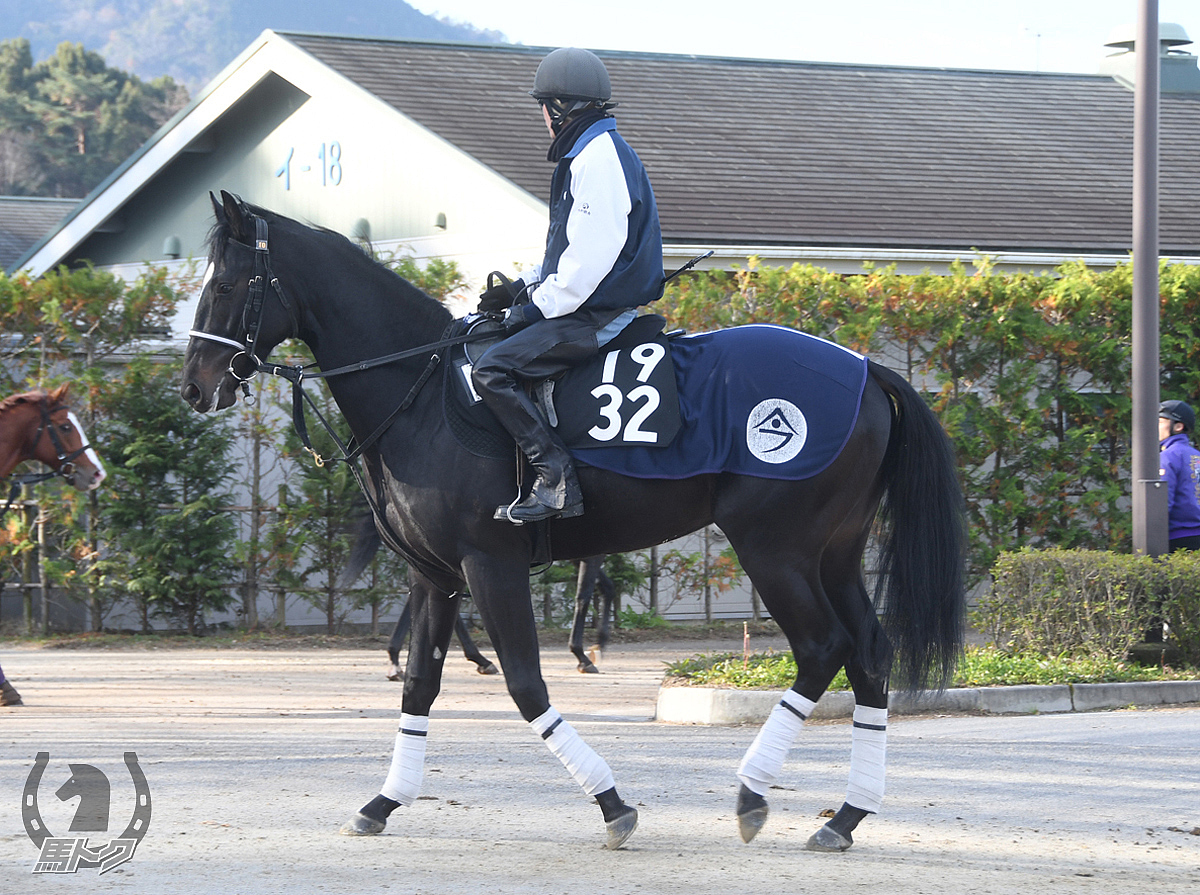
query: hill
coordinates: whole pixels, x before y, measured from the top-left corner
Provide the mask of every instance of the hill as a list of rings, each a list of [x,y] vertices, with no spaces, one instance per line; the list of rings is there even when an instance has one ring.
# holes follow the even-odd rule
[[[47,0],[0,0],[0,22],[6,23],[0,39],[29,38],[35,62],[46,57],[63,41],[82,43],[86,49],[100,54],[112,66],[150,80],[167,74],[194,93],[240,53],[264,28],[375,37],[484,42],[504,41],[504,35],[425,15],[400,0],[380,0],[371,4],[299,3],[294,0],[263,0],[249,4],[223,0]]]

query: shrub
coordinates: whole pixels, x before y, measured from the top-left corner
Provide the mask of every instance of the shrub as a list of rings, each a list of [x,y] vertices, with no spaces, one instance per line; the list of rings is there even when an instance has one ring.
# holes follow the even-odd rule
[[[661,617],[653,610],[641,613],[630,607],[623,607],[618,614],[619,627],[629,629],[646,629],[662,627],[669,627],[671,623],[666,619]]]
[[[1027,550],[1001,554],[993,570],[994,592],[980,602],[973,618],[980,629],[999,646],[1013,652],[1034,652],[1044,655],[1090,656],[1121,660],[1146,632],[1160,617],[1168,622],[1172,642],[1191,665],[1200,660],[1200,556],[1186,553],[1150,557],[1081,550]]]
[[[1160,587],[1163,615],[1169,626],[1169,642],[1179,650],[1182,661],[1193,666],[1200,667],[1200,552],[1180,551],[1164,557],[1159,567],[1163,581]]]

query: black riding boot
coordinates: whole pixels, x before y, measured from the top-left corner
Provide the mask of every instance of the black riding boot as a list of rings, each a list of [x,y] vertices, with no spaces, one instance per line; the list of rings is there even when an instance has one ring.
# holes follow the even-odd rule
[[[537,408],[519,386],[486,395],[485,401],[497,415],[534,468],[535,478],[528,495],[513,505],[504,505],[497,508],[494,518],[517,523],[531,522],[553,517],[567,518],[581,515],[583,511],[582,495],[570,455],[557,441],[544,423]]]

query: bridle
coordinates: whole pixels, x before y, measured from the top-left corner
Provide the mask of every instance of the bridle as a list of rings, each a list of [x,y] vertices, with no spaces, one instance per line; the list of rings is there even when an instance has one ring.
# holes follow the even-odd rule
[[[35,450],[44,433],[48,435],[55,450],[58,467],[48,472],[11,475],[7,477],[10,481],[10,490],[5,504],[0,510],[0,516],[5,515],[15,501],[24,486],[43,483],[57,477],[69,480],[76,470],[76,466],[73,461],[91,449],[91,445],[85,442],[77,449],[71,451],[67,449],[58,433],[52,417],[55,413],[68,408],[64,403],[50,407],[48,399],[44,396],[38,403],[41,417],[38,428],[30,443],[30,454]]]
[[[298,337],[300,329],[296,308],[273,272],[270,257],[267,221],[258,215],[250,214],[255,224],[255,243],[252,248],[229,237],[233,242],[255,251],[255,271],[249,282],[248,295],[242,316],[244,342],[194,329],[189,331],[190,337],[213,342],[237,349],[226,372],[239,383],[247,403],[254,403],[249,384],[259,373],[279,376],[293,384],[293,425],[306,451],[311,454],[318,466],[340,462],[351,464],[382,436],[400,414],[409,408],[440,362],[442,348],[490,337],[484,333],[471,333],[449,338],[458,321],[452,321],[439,341],[324,371],[314,371],[319,364],[288,365],[269,363],[257,356],[265,300],[268,286],[289,316],[291,330],[287,338]],[[421,355],[430,355],[426,367],[403,400],[368,437],[359,442],[353,436],[347,441],[342,440],[303,387],[305,379],[326,379],[353,372],[358,372]],[[325,458],[313,448],[307,429],[305,403],[316,417],[342,454]],[[245,375],[235,368],[241,362]]]
[[[329,370],[314,372],[318,364],[288,365],[269,363],[257,356],[262,322],[262,312],[268,285],[288,314],[292,325],[289,337],[298,337],[300,329],[296,311],[271,267],[267,223],[260,215],[250,214],[255,222],[255,267],[242,317],[244,342],[194,329],[189,331],[189,337],[213,342],[237,349],[226,372],[238,382],[248,403],[254,402],[248,384],[260,373],[278,376],[292,383],[292,406],[293,426],[303,446],[319,467],[342,462],[348,465],[378,524],[385,528],[394,548],[414,567],[429,575],[437,571],[410,549],[390,524],[368,488],[355,461],[388,430],[397,417],[410,407],[441,361],[440,349],[492,336],[486,332],[469,332],[461,336],[448,337],[459,321],[452,321],[439,341]],[[344,442],[303,387],[305,379],[322,379],[365,370],[421,355],[430,355],[426,366],[403,400],[368,437],[359,442],[355,436]],[[306,403],[339,450],[340,456],[324,457],[313,447],[308,432],[305,411]],[[239,358],[244,358],[249,370],[244,376],[234,367]],[[230,237],[230,241],[246,246]]]

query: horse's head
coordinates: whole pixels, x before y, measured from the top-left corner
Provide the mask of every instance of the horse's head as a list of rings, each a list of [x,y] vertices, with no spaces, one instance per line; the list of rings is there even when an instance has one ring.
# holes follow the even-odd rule
[[[88,491],[96,489],[107,475],[99,458],[90,445],[81,423],[66,403],[68,385],[63,385],[49,393],[33,392],[14,396],[0,403],[0,410],[12,418],[13,429],[24,433],[25,440],[19,454],[19,460],[37,460],[51,467],[79,491]]]
[[[295,325],[271,274],[265,224],[260,212],[223,190],[220,202],[210,193],[217,222],[210,233],[208,262],[184,363],[181,393],[184,400],[199,413],[227,407],[235,402],[237,385],[255,376],[258,361],[265,359],[272,349],[292,333]]]

